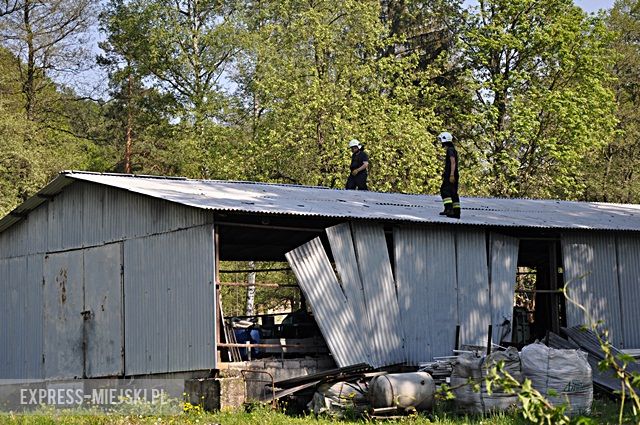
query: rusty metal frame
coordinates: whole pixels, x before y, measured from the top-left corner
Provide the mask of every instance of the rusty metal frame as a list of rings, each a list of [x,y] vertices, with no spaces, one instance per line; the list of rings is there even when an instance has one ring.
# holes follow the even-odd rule
[[[275,383],[273,374],[267,371],[262,370],[242,369],[240,372],[242,376],[244,383],[244,396],[245,402],[248,398],[247,389],[247,382],[265,382],[265,387],[269,385],[271,386],[272,397],[271,398],[271,405],[273,410],[277,407],[277,403],[275,393]],[[251,379],[247,378],[247,374],[261,374],[269,376],[269,380],[263,379]]]

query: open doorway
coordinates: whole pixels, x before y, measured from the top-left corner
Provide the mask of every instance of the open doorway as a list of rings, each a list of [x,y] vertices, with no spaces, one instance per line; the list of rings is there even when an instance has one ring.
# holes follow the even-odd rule
[[[559,239],[520,239],[515,288],[513,319],[513,343],[517,346],[523,346],[536,340],[544,338],[549,330],[558,334],[560,327],[566,326],[565,300],[561,290],[563,286],[563,279],[560,243]]]

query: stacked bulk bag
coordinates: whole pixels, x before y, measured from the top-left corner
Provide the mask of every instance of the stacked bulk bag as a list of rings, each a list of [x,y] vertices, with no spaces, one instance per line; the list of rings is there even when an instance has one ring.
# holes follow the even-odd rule
[[[587,359],[587,354],[579,350],[550,348],[540,343],[535,343],[524,347],[521,353],[522,369],[524,376],[532,381],[532,386],[548,399],[555,406],[567,404],[566,415],[590,414],[593,398],[593,392],[592,371]]]
[[[517,393],[505,393],[499,386],[492,386],[491,394],[488,393],[485,382],[488,371],[500,361],[504,361],[504,370],[519,382],[523,381],[520,359],[518,351],[512,347],[505,351],[498,351],[484,357],[478,357],[471,354],[462,354],[454,363],[451,378],[451,385],[455,396],[454,403],[458,412],[465,413],[478,413],[483,414],[498,411],[503,411],[518,404]],[[479,385],[480,391],[474,391],[474,385]]]

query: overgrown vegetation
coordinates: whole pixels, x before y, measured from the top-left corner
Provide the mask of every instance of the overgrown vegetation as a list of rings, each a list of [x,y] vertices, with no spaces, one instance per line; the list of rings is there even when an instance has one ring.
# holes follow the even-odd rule
[[[226,411],[213,414],[209,413],[190,413],[176,416],[132,415],[77,415],[60,413],[55,415],[6,415],[0,416],[0,423],[13,425],[22,424],[84,424],[88,425],[109,424],[213,424],[236,425],[302,425],[311,424],[315,425],[336,424],[374,423],[365,419],[349,421],[309,416],[292,416],[266,408],[260,408],[249,412],[239,411]],[[517,414],[510,413],[481,416],[458,416],[441,412],[434,412],[433,414],[412,416],[395,421],[387,421],[383,423],[397,423],[415,425],[460,425],[464,424],[503,425],[518,425],[530,423]],[[618,404],[608,400],[599,400],[594,405],[590,421],[585,420],[581,423],[606,424],[613,424],[618,423]],[[628,424],[636,423],[628,413],[624,418],[623,423]]]
[[[106,3],[63,0],[17,0],[0,3],[0,215],[8,212],[63,169],[181,175],[194,178],[239,179],[343,187],[348,163],[345,141],[355,137],[364,142],[371,158],[370,188],[380,191],[437,193],[440,153],[431,145],[434,135],[446,128],[457,137],[462,164],[461,190],[464,195],[483,195],[640,202],[640,181],[636,172],[639,151],[637,77],[640,71],[638,0],[618,0],[609,13],[590,17],[569,0],[489,0],[471,6],[462,0],[360,1],[211,1],[112,0]],[[108,93],[87,92],[74,78],[81,69],[98,68],[107,79]],[[104,39],[97,60],[87,48],[92,26],[99,25]]]

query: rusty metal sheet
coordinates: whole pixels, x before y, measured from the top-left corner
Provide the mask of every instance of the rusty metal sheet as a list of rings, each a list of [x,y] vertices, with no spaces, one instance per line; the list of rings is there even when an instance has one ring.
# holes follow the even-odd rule
[[[83,374],[83,321],[81,313],[83,309],[83,255],[81,250],[46,255],[44,261],[44,333],[45,377],[50,379],[81,378]]]

